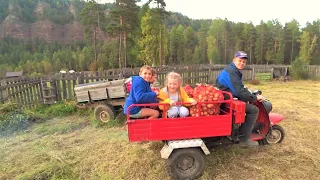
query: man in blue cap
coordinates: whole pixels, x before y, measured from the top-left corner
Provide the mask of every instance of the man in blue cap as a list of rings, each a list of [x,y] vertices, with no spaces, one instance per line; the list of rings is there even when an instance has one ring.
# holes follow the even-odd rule
[[[249,102],[262,101],[263,97],[260,95],[254,95],[246,88],[244,86],[242,82],[242,74],[240,71],[245,67],[247,59],[248,59],[247,54],[243,51],[239,51],[235,53],[232,63],[223,69],[217,78],[216,85],[220,90],[227,91],[231,92],[234,98],[238,98],[241,101],[247,102],[246,106],[246,113],[245,122],[241,125],[240,130],[240,134],[245,136],[240,137],[240,145],[245,146],[258,146],[258,142],[250,140],[250,136],[252,132],[253,127],[256,121],[259,111],[259,110],[255,105],[248,103]]]

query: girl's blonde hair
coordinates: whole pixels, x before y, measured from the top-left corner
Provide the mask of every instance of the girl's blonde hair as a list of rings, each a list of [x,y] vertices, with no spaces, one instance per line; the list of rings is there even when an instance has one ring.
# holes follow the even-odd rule
[[[178,80],[179,84],[182,85],[183,81],[183,80],[180,74],[179,74],[175,72],[171,72],[167,74],[165,81],[165,84],[167,87],[168,81],[169,78]]]

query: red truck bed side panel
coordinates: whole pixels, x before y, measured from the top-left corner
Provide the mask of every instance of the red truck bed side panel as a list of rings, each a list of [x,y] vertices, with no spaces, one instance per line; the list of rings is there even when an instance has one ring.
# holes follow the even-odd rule
[[[215,136],[227,136],[231,135],[231,129],[232,123],[230,114],[225,115],[209,116],[200,117],[172,118],[166,118],[147,120],[149,119],[131,120],[128,121],[128,129],[129,139],[131,142],[140,141],[148,141],[167,140],[182,139],[195,138],[199,138]]]

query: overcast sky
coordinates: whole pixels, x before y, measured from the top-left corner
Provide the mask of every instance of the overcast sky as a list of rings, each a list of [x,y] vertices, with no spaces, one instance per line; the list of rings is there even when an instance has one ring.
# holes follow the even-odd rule
[[[260,0],[190,0],[165,0],[166,4],[166,10],[169,11],[179,12],[193,19],[214,19],[218,17],[223,19],[226,18],[231,21],[236,22],[252,22],[256,25],[260,23],[260,20],[268,21],[267,20],[277,19],[284,25],[285,22],[290,22],[294,17],[303,27],[307,21],[311,22],[315,20],[320,19],[320,0],[268,0],[264,1]],[[102,3],[109,2],[115,2],[115,0],[97,0]],[[147,0],[141,0],[144,2]]]

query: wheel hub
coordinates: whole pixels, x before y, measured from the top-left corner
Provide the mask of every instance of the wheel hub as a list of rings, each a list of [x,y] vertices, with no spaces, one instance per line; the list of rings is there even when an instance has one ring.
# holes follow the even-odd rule
[[[177,165],[179,170],[184,172],[187,171],[192,171],[193,168],[194,170],[195,163],[195,159],[193,157],[187,156],[189,157],[185,157],[180,160]]]
[[[110,116],[108,112],[105,111],[101,111],[99,115],[101,121],[104,122],[108,122],[110,120]]]
[[[266,139],[269,144],[274,144],[281,140],[282,135],[280,131],[276,129],[273,130],[268,134]]]

